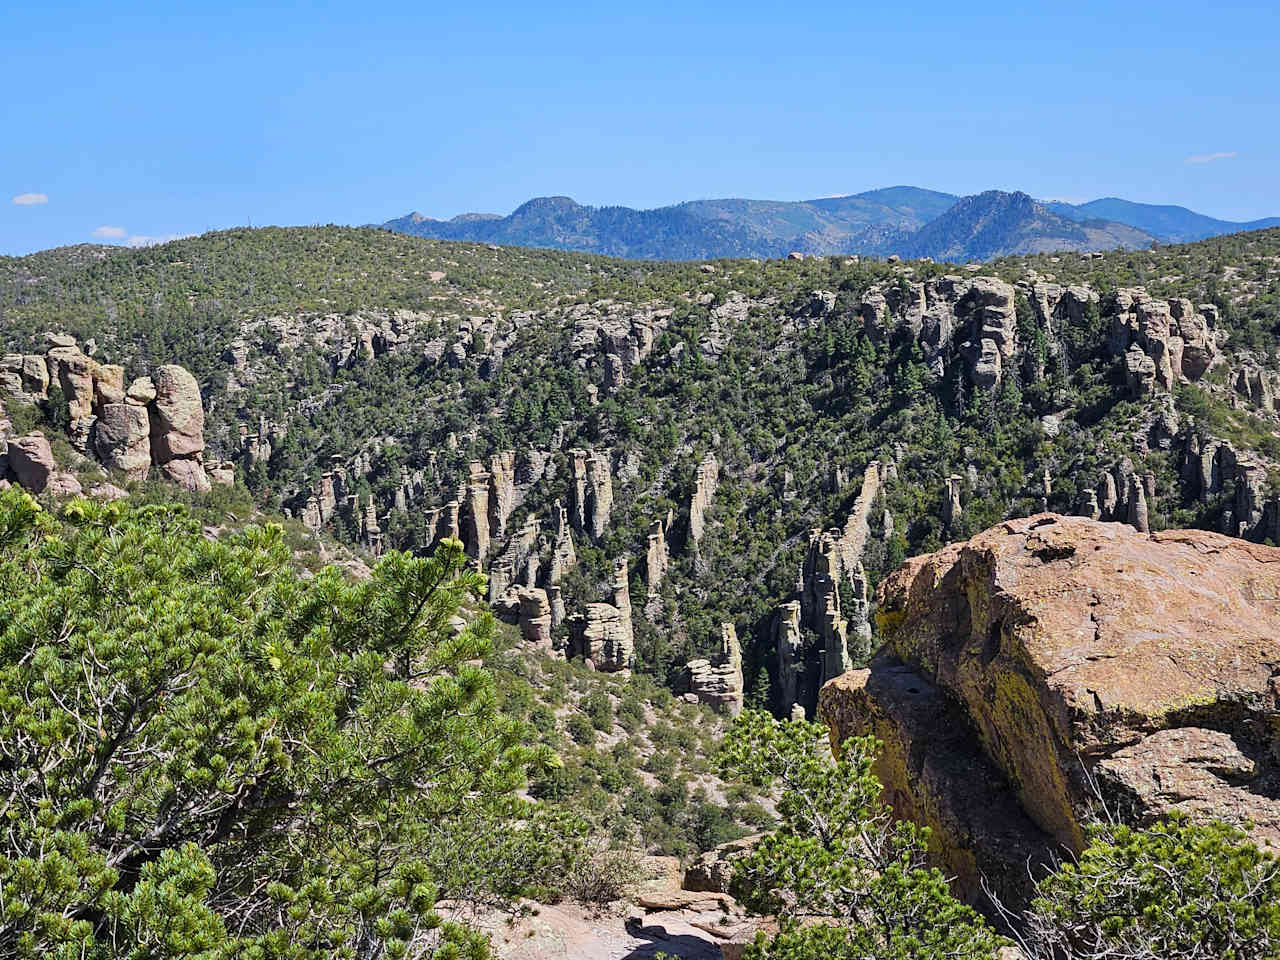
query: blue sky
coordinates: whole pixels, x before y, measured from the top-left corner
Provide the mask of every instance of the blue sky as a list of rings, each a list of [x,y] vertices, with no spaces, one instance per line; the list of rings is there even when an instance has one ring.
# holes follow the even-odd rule
[[[0,114],[6,141],[0,153],[0,254],[96,239],[125,243],[243,224],[374,223],[415,210],[441,218],[471,210],[505,213],[533,195],[567,194],[584,203],[648,206],[715,196],[802,199],[907,183],[963,194],[990,188],[1021,189],[1040,197],[1083,199],[1112,195],[1148,202],[1173,202],[1231,220],[1280,214],[1280,11],[1275,3],[1130,2],[828,3],[405,3],[78,3],[6,4],[0,19]]]

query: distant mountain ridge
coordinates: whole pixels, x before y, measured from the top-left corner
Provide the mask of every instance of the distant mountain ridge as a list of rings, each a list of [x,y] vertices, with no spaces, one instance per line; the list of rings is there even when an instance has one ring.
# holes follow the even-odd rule
[[[473,212],[443,221],[415,213],[384,222],[385,229],[438,239],[581,251],[635,259],[684,260],[730,257],[778,257],[794,251],[810,254],[904,255],[962,261],[1041,252],[1143,248],[1154,242],[1187,242],[1221,234],[1280,225],[1280,218],[1240,223],[1218,220],[1181,207],[1141,204],[1110,197],[1078,205],[1057,201],[1037,201],[1025,193],[994,190],[966,197],[910,186],[897,186],[852,195],[801,201],[772,201],[735,198],[691,201],[645,211],[619,206],[589,207],[563,196],[534,198],[506,216]]]
[[[1213,236],[1280,226],[1280,216],[1245,222],[1225,221],[1197,213],[1181,206],[1141,204],[1117,198],[1103,198],[1078,205],[1060,202],[1049,202],[1045,205],[1055,213],[1072,220],[1103,219],[1127,224],[1151,234],[1164,242],[1195,242]]]

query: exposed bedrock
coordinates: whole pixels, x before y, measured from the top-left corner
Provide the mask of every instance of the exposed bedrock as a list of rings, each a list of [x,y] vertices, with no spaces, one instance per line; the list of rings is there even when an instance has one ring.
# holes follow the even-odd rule
[[[871,732],[889,745],[876,767],[897,812],[933,826],[937,856],[970,894],[981,872],[1025,893],[1026,872],[1011,869],[1028,858],[1037,861],[1056,848],[1078,849],[1098,790],[1109,808],[1140,824],[1170,811],[1252,821],[1258,838],[1280,842],[1280,708],[1280,550],[1194,529],[1143,534],[1127,524],[1044,514],[1000,524],[970,540],[909,561],[879,586],[877,617],[885,643],[868,670],[850,672],[824,686],[818,708],[835,741]]]

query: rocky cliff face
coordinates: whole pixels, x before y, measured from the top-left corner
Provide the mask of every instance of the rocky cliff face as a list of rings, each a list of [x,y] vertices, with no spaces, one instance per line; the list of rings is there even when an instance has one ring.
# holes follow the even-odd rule
[[[1201,530],[1140,534],[1132,526],[1045,514],[1000,524],[971,540],[910,561],[880,585],[877,616],[886,642],[869,669],[853,671],[825,685],[819,707],[836,744],[850,736],[872,732],[887,744],[877,768],[897,813],[932,826],[939,857],[966,893],[977,896],[979,875],[987,875],[1008,897],[1026,893],[1026,859],[1035,863],[1057,848],[1080,849],[1083,825],[1097,799],[1139,823],[1171,811],[1252,821],[1260,838],[1280,841],[1280,551]]]
[[[101,363],[83,351],[72,336],[49,333],[46,354],[9,354],[0,359],[0,387],[16,404],[65,405],[69,441],[77,453],[100,465],[104,473],[116,472],[129,482],[143,482],[155,470],[188,491],[207,492],[211,487],[211,476],[219,483],[234,483],[234,476],[223,464],[204,465],[204,411],[199,385],[190,372],[176,364],[161,365],[150,377],[136,378],[126,389],[124,367]],[[75,494],[81,492],[79,481],[56,465],[48,439],[39,433],[7,439],[8,426],[0,438],[8,443],[5,458],[17,482],[37,493]],[[9,424],[1,415],[0,423]]]

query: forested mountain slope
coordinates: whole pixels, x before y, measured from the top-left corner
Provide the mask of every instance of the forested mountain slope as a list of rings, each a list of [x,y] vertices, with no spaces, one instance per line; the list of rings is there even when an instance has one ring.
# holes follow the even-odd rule
[[[432,241],[375,230],[331,228],[231,230],[138,251],[85,246],[0,261],[0,307],[6,352],[40,351],[45,330],[66,330],[134,372],[180,362],[201,381],[209,456],[228,459],[259,501],[369,549],[422,548],[456,534],[490,575],[490,600],[536,644],[588,657],[601,670],[633,665],[694,694],[812,710],[818,682],[864,656],[871,643],[870,587],[902,558],[1044,507],[1151,526],[1206,526],[1259,540],[1276,539],[1280,516],[1271,471],[1280,452],[1274,403],[1280,295],[1280,229],[1132,253],[1011,257],[980,267],[817,258],[672,264]],[[733,671],[732,639],[740,640],[742,680]],[[685,662],[701,654],[711,661],[690,676]]]
[[[693,201],[642,211],[621,206],[589,207],[566,197],[540,197],[524,203],[510,215],[466,214],[444,221],[412,213],[383,223],[389,230],[438,239],[573,250],[617,256],[653,259],[691,259],[725,257],[778,257],[793,251],[816,254],[911,255],[938,259],[985,260],[1004,255],[1059,250],[1133,249],[1150,246],[1152,242],[1188,242],[1218,235],[1280,225],[1276,218],[1240,223],[1212,218],[1181,207],[1143,204],[1110,197],[1081,204],[1035,200],[1023,193],[992,190],[966,198],[907,185],[805,201],[776,201],[735,198]]]

